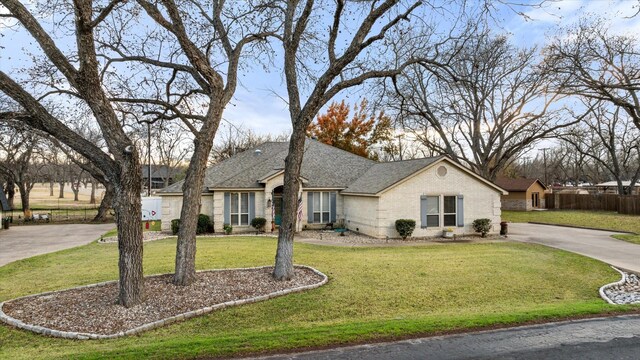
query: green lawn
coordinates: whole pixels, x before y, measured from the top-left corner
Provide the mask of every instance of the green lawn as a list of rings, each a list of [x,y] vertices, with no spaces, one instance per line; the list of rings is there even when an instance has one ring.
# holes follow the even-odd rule
[[[157,220],[158,221],[150,221],[149,223],[149,227],[147,230],[146,225],[144,220],[142,223],[143,231],[161,231],[161,221]],[[117,236],[117,229],[112,229],[114,230],[109,231],[102,236],[104,237],[110,237]]]
[[[330,282],[321,288],[302,293],[289,295],[264,302],[228,309],[132,337],[105,341],[78,341],[50,338],[0,325],[0,359],[57,358],[61,359],[116,358],[186,358],[230,355],[387,339],[446,331],[607,312],[637,310],[637,306],[614,307],[598,298],[598,287],[619,278],[618,274],[605,264],[585,257],[532,244],[510,243],[460,244],[387,248],[368,248],[328,247],[296,243],[295,262],[315,267],[329,276]],[[29,294],[117,279],[117,244],[92,244],[86,246],[19,261],[0,268],[0,301]],[[201,269],[243,267],[273,264],[277,240],[270,238],[198,238],[197,267]],[[175,238],[145,243],[144,263],[146,274],[171,273],[174,262]]]
[[[502,211],[502,220],[510,222],[535,222],[564,225],[569,225],[635,233],[626,235],[615,235],[612,237],[622,240],[638,244],[640,244],[640,216],[634,215],[625,215],[614,212],[594,211],[564,210],[553,210],[549,211],[531,211],[527,212],[519,211]]]

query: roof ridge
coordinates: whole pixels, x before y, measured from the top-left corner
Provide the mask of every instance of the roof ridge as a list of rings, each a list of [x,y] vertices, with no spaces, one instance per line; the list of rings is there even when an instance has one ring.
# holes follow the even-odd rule
[[[314,139],[310,137],[307,137],[306,139],[331,148],[348,154],[374,163],[381,163],[381,162],[371,159],[367,157],[356,154],[341,148],[322,142],[317,139]]]

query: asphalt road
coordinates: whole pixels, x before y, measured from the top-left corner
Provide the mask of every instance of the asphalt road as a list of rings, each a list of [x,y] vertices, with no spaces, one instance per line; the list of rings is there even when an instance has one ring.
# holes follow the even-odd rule
[[[8,230],[0,230],[0,266],[4,265],[17,260],[87,244],[99,238],[104,233],[115,228],[115,224],[70,224],[48,225],[31,225],[13,226]]]
[[[571,321],[455,335],[416,339],[391,343],[373,344],[294,354],[254,358],[265,360],[297,359],[306,360],[337,360],[356,359],[379,360],[387,359],[404,360],[483,359],[640,359],[640,316],[620,316],[618,317]]]
[[[616,267],[640,273],[640,245],[618,240],[610,237],[616,232],[591,230],[556,226],[519,223],[509,223],[509,239],[519,241],[536,243],[573,252],[600,260]]]

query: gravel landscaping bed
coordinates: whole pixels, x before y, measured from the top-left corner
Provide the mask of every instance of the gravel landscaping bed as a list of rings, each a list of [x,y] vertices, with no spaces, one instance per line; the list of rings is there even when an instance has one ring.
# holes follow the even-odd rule
[[[461,242],[492,241],[505,238],[498,235],[488,235],[484,238],[481,238],[480,235],[466,235],[456,236],[455,239],[451,238],[434,237],[420,238],[410,238],[403,240],[399,238],[379,239],[355,232],[351,231],[345,232],[343,237],[339,233],[332,230],[306,230],[296,234],[296,239],[305,242],[311,242],[316,244],[323,242],[339,244],[364,245],[374,245],[381,244],[398,245],[416,243],[446,243]]]
[[[612,303],[617,304],[640,304],[640,278],[636,274],[621,272],[623,274],[623,278],[620,282],[611,284],[604,287],[603,291],[607,298],[611,300]]]
[[[211,311],[211,307],[218,304],[233,302],[252,302],[248,299],[262,300],[271,297],[322,285],[326,280],[326,276],[308,267],[296,266],[296,276],[291,281],[275,281],[271,275],[273,267],[242,269],[214,270],[198,272],[196,281],[189,287],[174,286],[171,282],[172,274],[151,276],[145,279],[145,291],[147,300],[143,304],[128,308],[114,304],[118,291],[118,282],[112,282],[20,298],[0,304],[0,315],[5,314],[22,323],[65,332],[105,335],[121,334],[132,329],[173,317],[178,317],[173,321],[182,320],[181,314],[197,311],[197,315]],[[15,322],[11,325],[21,326]]]

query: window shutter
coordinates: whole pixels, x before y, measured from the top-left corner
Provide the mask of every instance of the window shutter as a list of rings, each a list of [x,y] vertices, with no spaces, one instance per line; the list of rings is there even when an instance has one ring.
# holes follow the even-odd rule
[[[427,226],[426,214],[427,212],[427,197],[425,196],[421,196],[420,199],[420,210],[421,228],[426,228]]]
[[[307,223],[313,223],[313,194],[312,192],[308,192],[307,195],[307,212],[308,218]]]
[[[248,213],[249,217],[249,224],[251,224],[251,222],[255,217],[255,192],[250,192],[249,195]]]
[[[330,212],[331,210],[330,221],[335,224],[337,218],[336,209],[337,211],[337,206],[336,201],[337,203],[337,197],[336,192],[331,192],[330,195]]]
[[[230,197],[230,193],[225,191],[224,196],[224,224],[230,224],[230,203],[231,205]]]
[[[464,206],[463,195],[458,195],[457,200],[457,226],[460,227],[464,227]]]

